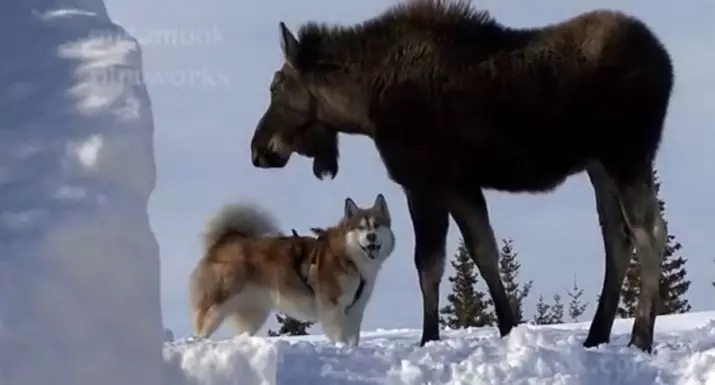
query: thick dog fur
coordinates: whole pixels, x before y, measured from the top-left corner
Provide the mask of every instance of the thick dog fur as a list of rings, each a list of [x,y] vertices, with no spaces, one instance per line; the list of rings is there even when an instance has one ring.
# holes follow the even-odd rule
[[[300,236],[294,229],[289,237],[282,235],[276,223],[268,213],[251,204],[231,204],[224,207],[208,222],[204,237],[204,255],[190,276],[190,296],[195,336],[209,338],[226,318],[230,319],[237,332],[253,335],[261,329],[272,310],[280,311],[296,319],[320,323],[328,339],[333,342],[357,345],[365,307],[372,293],[379,269],[393,251],[395,239],[392,231],[390,214],[384,197],[379,193],[372,208],[362,209],[350,197],[346,198],[343,218],[337,225],[326,229],[312,229],[318,237]]]

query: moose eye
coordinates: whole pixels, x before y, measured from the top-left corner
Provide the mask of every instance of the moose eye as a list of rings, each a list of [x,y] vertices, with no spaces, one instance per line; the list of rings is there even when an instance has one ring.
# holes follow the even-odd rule
[[[271,83],[270,87],[270,91],[271,95],[275,95],[277,92],[281,84],[283,79],[282,74],[281,72],[277,72],[274,77],[273,81]]]

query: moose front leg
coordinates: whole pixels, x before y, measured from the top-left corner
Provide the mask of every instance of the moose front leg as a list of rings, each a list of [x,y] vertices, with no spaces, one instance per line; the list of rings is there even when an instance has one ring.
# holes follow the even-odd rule
[[[415,243],[414,256],[414,261],[418,274],[423,302],[423,325],[420,346],[430,341],[439,340],[439,287],[444,270],[447,232],[449,225],[449,212],[446,203],[432,194],[425,191],[406,191],[407,203],[413,226]]]

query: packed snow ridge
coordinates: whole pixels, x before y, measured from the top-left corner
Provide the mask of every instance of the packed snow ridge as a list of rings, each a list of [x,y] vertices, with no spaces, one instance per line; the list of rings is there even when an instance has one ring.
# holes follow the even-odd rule
[[[442,340],[421,348],[417,346],[420,334],[419,330],[395,330],[364,333],[359,348],[351,348],[330,344],[323,336],[287,337],[248,337],[244,335],[221,341],[182,339],[165,343],[164,355],[169,371],[168,383],[199,385],[352,385],[385,384],[434,385],[443,384],[484,385],[564,385],[568,384],[607,385],[715,385],[715,311],[679,315],[659,316],[656,322],[655,352],[651,355],[627,346],[633,319],[616,319],[611,343],[587,350],[582,345],[588,330],[589,322],[543,326],[522,324],[502,339],[494,327],[444,331]]]
[[[111,21],[101,0],[25,0],[0,2],[0,53],[0,213],[0,385],[158,385],[163,375],[159,256],[157,244],[149,225],[147,203],[156,181],[153,153],[153,118],[147,90],[141,80],[142,70],[141,52],[136,40]]]

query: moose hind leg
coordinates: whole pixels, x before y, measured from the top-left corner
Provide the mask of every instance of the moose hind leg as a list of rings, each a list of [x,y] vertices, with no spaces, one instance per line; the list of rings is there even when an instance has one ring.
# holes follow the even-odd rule
[[[470,194],[468,199],[464,194],[452,194],[449,201],[451,213],[460,230],[469,253],[477,266],[480,274],[484,279],[487,285],[494,304],[501,337],[506,336],[517,323],[504,286],[499,273],[498,263],[499,259],[499,252],[494,233],[490,223],[486,200],[481,190]]]
[[[637,306],[635,319],[629,344],[649,353],[652,349],[654,328],[659,296],[659,281],[661,273],[661,266],[667,239],[667,228],[660,211],[660,206],[654,188],[652,170],[649,166],[634,177],[616,179],[616,184],[620,194],[622,209],[628,223],[632,237],[636,247],[636,253],[640,269],[640,294]]]
[[[444,271],[447,232],[449,225],[449,211],[446,203],[433,194],[422,191],[406,191],[407,203],[413,226],[415,240],[414,261],[418,274],[423,302],[423,325],[420,346],[424,346],[427,342],[439,340],[439,287]]]
[[[591,324],[588,336],[583,344],[586,348],[609,342],[613,324],[616,314],[620,297],[620,292],[633,249],[630,233],[622,213],[618,194],[612,181],[600,164],[594,164],[589,167],[587,172],[594,190],[597,211],[600,224],[605,254],[605,272],[598,306]]]

